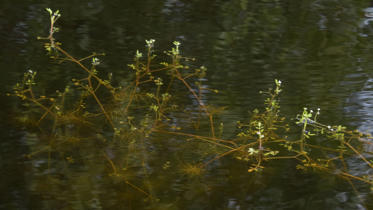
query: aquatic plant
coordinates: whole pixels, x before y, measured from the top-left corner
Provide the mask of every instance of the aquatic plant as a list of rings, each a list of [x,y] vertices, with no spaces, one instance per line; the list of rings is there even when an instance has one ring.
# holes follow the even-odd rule
[[[147,201],[159,202],[157,183],[167,180],[152,180],[152,174],[169,172],[169,176],[181,176],[185,174],[192,178],[201,176],[213,168],[215,163],[229,156],[248,165],[247,173],[258,173],[265,170],[267,164],[276,160],[297,160],[297,169],[311,172],[315,170],[331,174],[344,179],[357,191],[354,185],[354,180],[373,186],[373,176],[351,173],[349,160],[359,161],[368,169],[373,168],[373,163],[364,147],[371,144],[372,136],[356,131],[351,131],[341,125],[331,126],[317,121],[322,110],[318,109],[316,113],[306,108],[296,118],[297,128],[291,128],[292,121],[281,116],[279,98],[283,85],[282,81],[276,79],[274,87],[262,92],[266,97],[263,110],[255,109],[247,122],[237,122],[238,133],[234,139],[223,139],[224,125],[215,120],[214,116],[218,115],[221,108],[206,104],[202,92],[206,90],[202,83],[207,71],[206,67],[202,66],[193,70],[190,64],[196,59],[185,57],[181,54],[181,42],[174,41],[171,50],[165,52],[167,59],[159,61],[154,48],[155,39],[146,40],[145,53],[137,50],[132,63],[128,65],[133,80],[125,86],[116,86],[112,84],[113,75],[109,74],[104,78],[99,69],[101,61],[99,57],[105,54],[94,53],[81,59],[70,55],[53,36],[59,30],[55,25],[61,15],[58,10],[54,12],[48,8],[50,19],[50,28],[48,37],[37,37],[41,40],[46,40],[44,46],[51,58],[60,62],[72,62],[86,75],[81,78],[74,78],[63,90],[49,96],[42,95],[35,90],[37,73],[31,69],[25,73],[22,81],[16,84],[11,95],[18,97],[23,101],[25,118],[23,121],[39,128],[41,132],[36,132],[41,141],[32,146],[32,152],[26,156],[32,159],[39,155],[48,154],[47,172],[51,168],[63,165],[84,164],[89,168],[101,168],[101,172],[108,175],[113,183],[124,183],[136,192],[145,196]],[[177,157],[174,153],[168,153],[163,164],[151,157],[161,155],[162,149],[155,151],[155,147],[166,149],[176,144],[179,153]],[[299,133],[299,139],[289,139],[286,134],[291,130]],[[179,103],[178,95],[190,95],[189,102]],[[193,118],[194,123],[179,123],[183,117]],[[192,113],[185,112],[183,106],[192,106],[197,104]],[[208,127],[208,135],[199,134],[203,132],[202,126]],[[183,155],[192,157],[176,162]],[[99,160],[104,160],[104,165],[98,165]],[[209,91],[217,93],[217,89]],[[71,171],[76,172],[72,166]]]

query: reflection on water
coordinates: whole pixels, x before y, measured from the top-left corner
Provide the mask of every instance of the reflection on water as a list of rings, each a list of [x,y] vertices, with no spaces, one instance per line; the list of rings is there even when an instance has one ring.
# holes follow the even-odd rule
[[[158,50],[169,49],[169,43],[175,40],[181,41],[183,54],[197,58],[198,65],[205,65],[208,69],[208,80],[204,81],[205,88],[220,89],[220,94],[205,92],[204,103],[227,107],[220,118],[225,127],[224,136],[230,139],[235,131],[235,121],[249,118],[248,111],[262,106],[263,97],[257,92],[267,89],[275,78],[281,79],[285,84],[280,107],[288,118],[294,118],[305,106],[314,108],[321,107],[322,113],[320,119],[331,124],[341,124],[371,133],[373,122],[372,26],[369,2],[347,0],[337,1],[246,0],[186,1],[178,0],[156,1],[80,1],[73,4],[57,0],[50,4],[16,0],[0,2],[0,43],[2,47],[0,61],[2,92],[9,91],[26,69],[31,68],[39,73],[41,86],[52,92],[79,74],[70,65],[56,65],[48,60],[42,45],[34,38],[47,32],[47,20],[44,7],[62,10],[61,33],[56,37],[63,42],[63,46],[76,56],[84,56],[93,51],[106,53],[101,67],[103,72],[113,72],[119,82],[128,75],[126,65],[132,61],[132,56],[137,49],[144,50],[144,39],[155,38]],[[158,183],[154,191],[161,200],[149,209],[370,209],[373,205],[368,201],[371,195],[366,186],[356,185],[361,197],[356,195],[349,184],[332,176],[325,177],[295,170],[295,162],[281,161],[269,166],[260,174],[248,174],[246,165],[240,164],[229,158],[216,162],[205,176],[191,178],[182,173],[183,169],[175,169],[171,160],[188,163],[199,160],[197,155],[184,150],[177,143],[185,140],[155,135],[153,143],[146,142],[145,146],[154,152],[145,157],[148,161],[146,168],[153,184]],[[101,133],[85,141],[78,147],[65,148],[63,157],[78,156],[73,163],[67,164],[70,160],[60,161],[58,154],[43,153],[34,159],[27,160],[22,156],[36,150],[41,140],[34,132],[9,121],[17,114],[14,108],[19,102],[1,95],[1,166],[4,172],[0,177],[3,182],[0,203],[0,209],[71,209],[139,209],[146,208],[143,195],[119,180],[104,178],[111,172],[98,147],[106,137]],[[114,159],[128,150],[141,150],[135,147],[125,148],[117,145],[104,150],[109,159]],[[141,184],[145,174],[134,174],[140,170],[128,168],[125,173],[134,184]],[[348,162],[356,173],[373,173],[352,161]],[[135,156],[127,159],[136,165],[140,158]],[[364,204],[360,198],[369,202]]]
[[[369,78],[364,82],[363,87],[362,89],[358,91],[353,93],[348,99],[347,102],[348,106],[345,107],[347,114],[349,114],[353,116],[359,116],[358,121],[357,121],[355,126],[357,126],[359,130],[366,132],[371,133],[373,132],[373,79]]]

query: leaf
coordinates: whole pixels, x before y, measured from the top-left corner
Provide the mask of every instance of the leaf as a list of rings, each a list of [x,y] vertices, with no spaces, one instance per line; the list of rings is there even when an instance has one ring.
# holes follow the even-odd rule
[[[46,11],[49,12],[50,15],[52,15],[53,11],[49,8],[46,8]]]

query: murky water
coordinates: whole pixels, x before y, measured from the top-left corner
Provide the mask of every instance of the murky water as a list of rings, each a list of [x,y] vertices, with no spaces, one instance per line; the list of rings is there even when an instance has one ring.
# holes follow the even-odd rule
[[[181,41],[182,54],[197,58],[196,66],[204,65],[209,69],[205,88],[220,89],[219,95],[207,92],[204,97],[205,103],[226,107],[219,120],[225,124],[223,137],[231,139],[235,131],[235,121],[249,118],[248,111],[263,107],[264,98],[258,92],[272,86],[275,78],[283,80],[284,89],[281,98],[281,111],[288,119],[293,118],[306,107],[322,109],[320,121],[330,124],[340,124],[369,133],[373,132],[373,20],[363,11],[373,5],[370,1],[334,0],[308,0],[304,1],[276,0],[186,1],[178,0],[156,1],[112,1],[88,0],[71,3],[57,0],[49,4],[36,1],[5,1],[0,2],[0,80],[2,84],[1,93],[9,92],[26,70],[31,69],[38,72],[38,83],[48,92],[63,88],[64,84],[80,74],[68,65],[53,63],[47,56],[42,43],[35,37],[47,34],[49,20],[44,8],[61,9],[62,16],[58,24],[61,30],[56,36],[63,44],[63,48],[79,58],[94,52],[103,52],[107,55],[102,58],[101,71],[113,73],[117,81],[125,80],[128,75],[127,64],[131,62],[137,49],[143,50],[147,39],[156,39],[155,49],[161,52],[170,48],[174,40]],[[160,141],[142,143],[152,152],[141,157],[130,157],[125,161],[147,160],[144,172],[131,167],[124,173],[133,184],[144,186],[157,200],[153,201],[130,185],[114,177],[108,178],[110,167],[101,154],[102,138],[106,138],[105,133],[95,134],[96,138],[83,141],[79,147],[69,146],[57,154],[42,153],[35,158],[27,159],[23,156],[33,152],[42,140],[38,132],[16,123],[18,99],[1,94],[0,161],[2,171],[0,175],[1,185],[0,208],[5,209],[316,209],[373,209],[372,196],[368,186],[356,182],[358,196],[347,181],[327,174],[305,173],[295,169],[296,161],[280,161],[269,163],[262,173],[247,173],[247,164],[239,162],[228,156],[214,163],[203,176],[190,177],[174,166],[176,162],[193,163],[200,161],[198,154],[189,153],[179,145],[180,138],[157,134],[151,137]],[[129,146],[114,145],[104,149],[107,157],[113,159],[125,151],[142,149]],[[62,156],[75,156],[75,162],[69,165],[66,161],[59,161]],[[352,171],[369,174],[373,171],[362,171],[357,163]]]

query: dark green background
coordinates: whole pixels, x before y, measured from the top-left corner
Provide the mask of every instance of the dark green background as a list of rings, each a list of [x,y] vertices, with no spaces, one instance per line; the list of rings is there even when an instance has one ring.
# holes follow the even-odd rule
[[[32,187],[36,167],[35,162],[26,161],[21,156],[29,152],[29,142],[33,135],[20,125],[14,124],[12,120],[17,114],[18,99],[6,96],[14,84],[21,79],[24,72],[30,69],[38,72],[38,84],[48,92],[63,88],[64,84],[80,73],[77,69],[55,64],[47,56],[41,41],[36,40],[37,36],[47,35],[49,17],[44,8],[60,9],[62,16],[57,25],[62,30],[55,37],[63,43],[63,48],[77,57],[82,57],[94,52],[104,52],[107,56],[103,57],[100,71],[113,73],[116,80],[125,79],[128,73],[127,64],[131,62],[137,49],[144,51],[145,39],[156,39],[155,48],[159,53],[170,48],[174,40],[181,41],[182,54],[197,58],[196,66],[204,65],[208,68],[207,87],[221,90],[219,94],[206,93],[206,103],[228,107],[220,119],[226,126],[228,137],[234,130],[234,121],[248,118],[248,111],[262,106],[263,97],[258,92],[272,86],[275,78],[283,81],[284,89],[281,98],[281,111],[287,118],[294,118],[304,107],[321,108],[321,121],[330,124],[342,124],[354,129],[371,133],[373,121],[373,25],[364,23],[364,9],[371,6],[370,1],[342,0],[259,0],[255,1],[245,0],[123,0],[61,1],[1,0],[0,5],[0,80],[1,84],[0,123],[0,209],[68,209],[72,206],[77,209],[109,209],[125,209],[130,205],[118,195],[113,196],[115,189],[102,185],[86,190],[101,195],[101,203],[91,198],[63,196],[63,185],[60,190],[62,197],[44,197]],[[346,209],[373,208],[371,203],[362,204],[349,185],[341,180],[295,171],[295,164],[290,161],[269,168],[262,175],[248,175],[245,171],[246,165],[215,169],[215,176],[196,181],[196,186],[165,192],[158,209]],[[362,200],[372,200],[372,195],[366,187],[357,184]],[[66,206],[56,206],[47,199],[66,202]],[[238,163],[234,161],[225,165]]]

